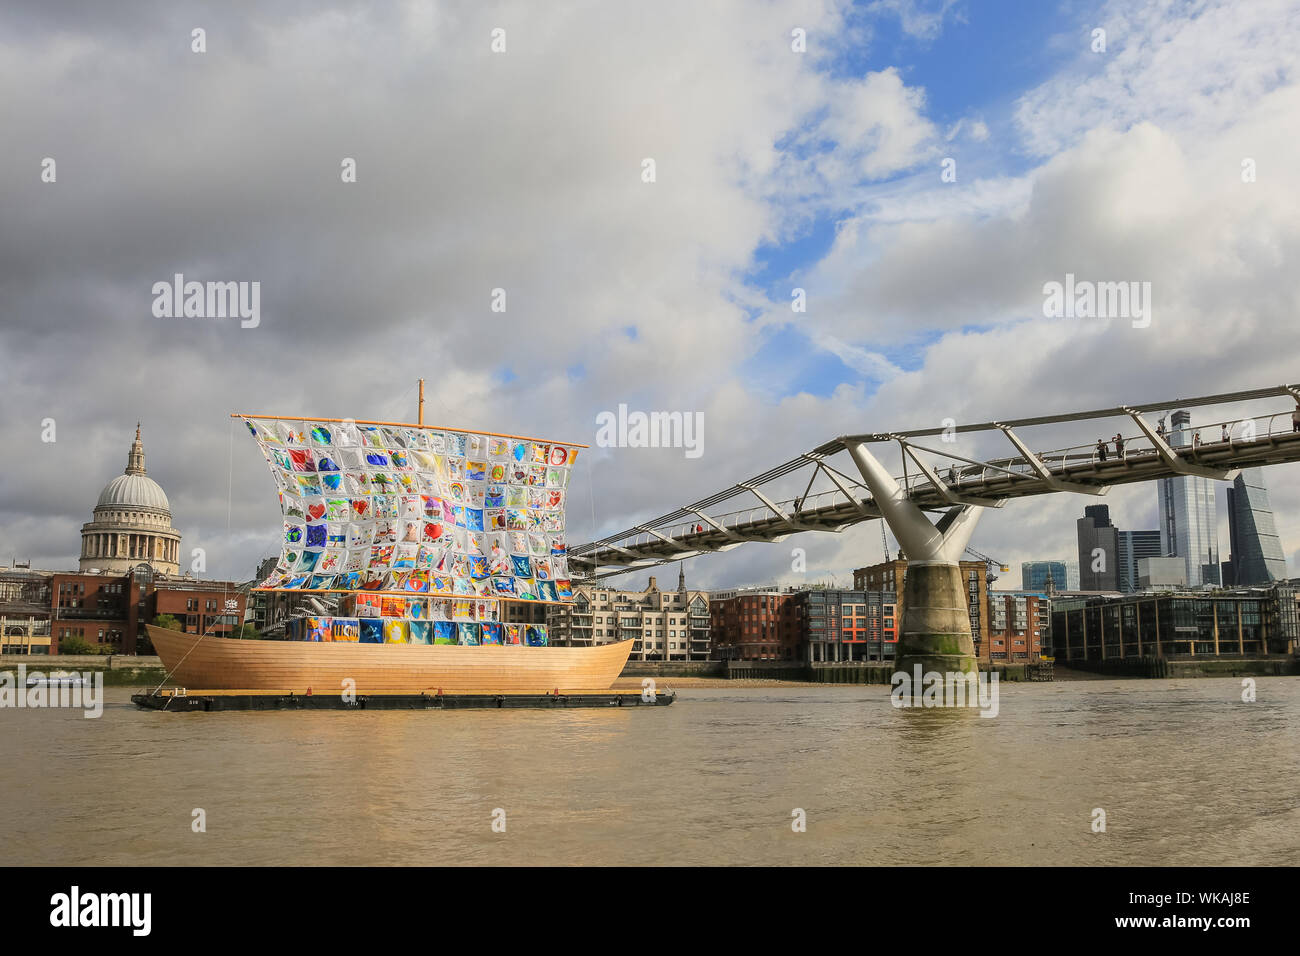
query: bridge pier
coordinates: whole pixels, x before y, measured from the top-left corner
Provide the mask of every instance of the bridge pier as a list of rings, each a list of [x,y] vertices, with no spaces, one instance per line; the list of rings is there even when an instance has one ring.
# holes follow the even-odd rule
[[[978,505],[964,504],[949,509],[936,524],[931,522],[863,443],[853,443],[848,448],[884,520],[894,534],[908,561],[903,590],[901,624],[895,661],[896,669],[911,674],[918,664],[923,672],[966,673],[978,671],[969,615],[967,590],[959,563],[982,509]]]

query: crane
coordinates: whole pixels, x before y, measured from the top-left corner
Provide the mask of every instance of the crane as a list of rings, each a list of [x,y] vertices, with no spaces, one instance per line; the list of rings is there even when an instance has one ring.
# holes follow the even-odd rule
[[[999,571],[1005,573],[1010,570],[1009,566],[982,553],[969,546],[964,550],[985,563],[987,567],[987,573],[986,580],[990,586],[999,577],[995,572],[995,568]]]

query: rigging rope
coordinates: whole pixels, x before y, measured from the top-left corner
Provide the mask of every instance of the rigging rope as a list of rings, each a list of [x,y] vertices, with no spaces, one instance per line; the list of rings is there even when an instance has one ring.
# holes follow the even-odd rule
[[[211,632],[213,627],[226,615],[230,581],[223,581],[221,614],[215,615],[207,628],[193,645],[154,689],[151,696],[156,695],[161,688],[199,645]],[[226,541],[229,542],[231,529],[233,489],[233,450],[234,418],[230,419],[228,450],[228,479]]]

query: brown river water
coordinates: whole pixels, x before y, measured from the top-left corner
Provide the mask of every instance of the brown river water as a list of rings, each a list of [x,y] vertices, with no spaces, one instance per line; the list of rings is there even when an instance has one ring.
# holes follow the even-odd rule
[[[1256,702],[1243,703],[1240,679],[1092,681],[1001,685],[998,717],[984,720],[977,711],[897,710],[883,687],[809,686],[687,687],[672,707],[573,711],[363,712],[172,714],[140,711],[129,703],[130,688],[107,688],[103,716],[93,720],[69,710],[0,710],[0,827],[9,864],[507,864],[1151,864],[1196,865],[1300,865],[1300,679],[1258,678]],[[1093,833],[1093,808],[1106,811],[1106,833]],[[791,830],[794,809],[806,812],[806,833]],[[205,811],[206,832],[192,832],[194,809]],[[504,810],[505,832],[493,832],[493,813]]]

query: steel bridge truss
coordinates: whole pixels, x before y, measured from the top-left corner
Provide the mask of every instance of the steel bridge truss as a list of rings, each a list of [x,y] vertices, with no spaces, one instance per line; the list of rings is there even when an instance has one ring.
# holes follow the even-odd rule
[[[896,478],[897,493],[921,510],[957,513],[975,508],[1002,507],[1009,499],[1060,492],[1103,495],[1114,485],[1187,475],[1230,481],[1241,469],[1300,460],[1300,426],[1293,425],[1292,409],[1268,412],[1259,405],[1287,397],[1300,409],[1300,386],[1287,385],[1163,402],[961,426],[841,436],[761,474],[653,520],[569,550],[570,574],[577,580],[607,577],[687,558],[732,550],[749,541],[779,542],[804,531],[841,532],[858,523],[882,517],[882,511],[860,471],[863,458],[873,460],[865,446],[895,442],[900,450],[904,473]],[[1103,457],[1095,444],[1077,445],[1046,452],[1033,452],[1016,430],[1108,418],[1128,420],[1136,431],[1123,437],[1123,451]],[[1173,435],[1149,424],[1148,413],[1245,404],[1223,420],[1195,426],[1172,444]],[[988,460],[964,457],[942,447],[953,435],[1001,433],[1013,454]],[[775,500],[777,484],[785,485],[807,473],[803,494]],[[839,462],[831,461],[844,452],[855,452]],[[1207,440],[1192,440],[1206,431]]]

